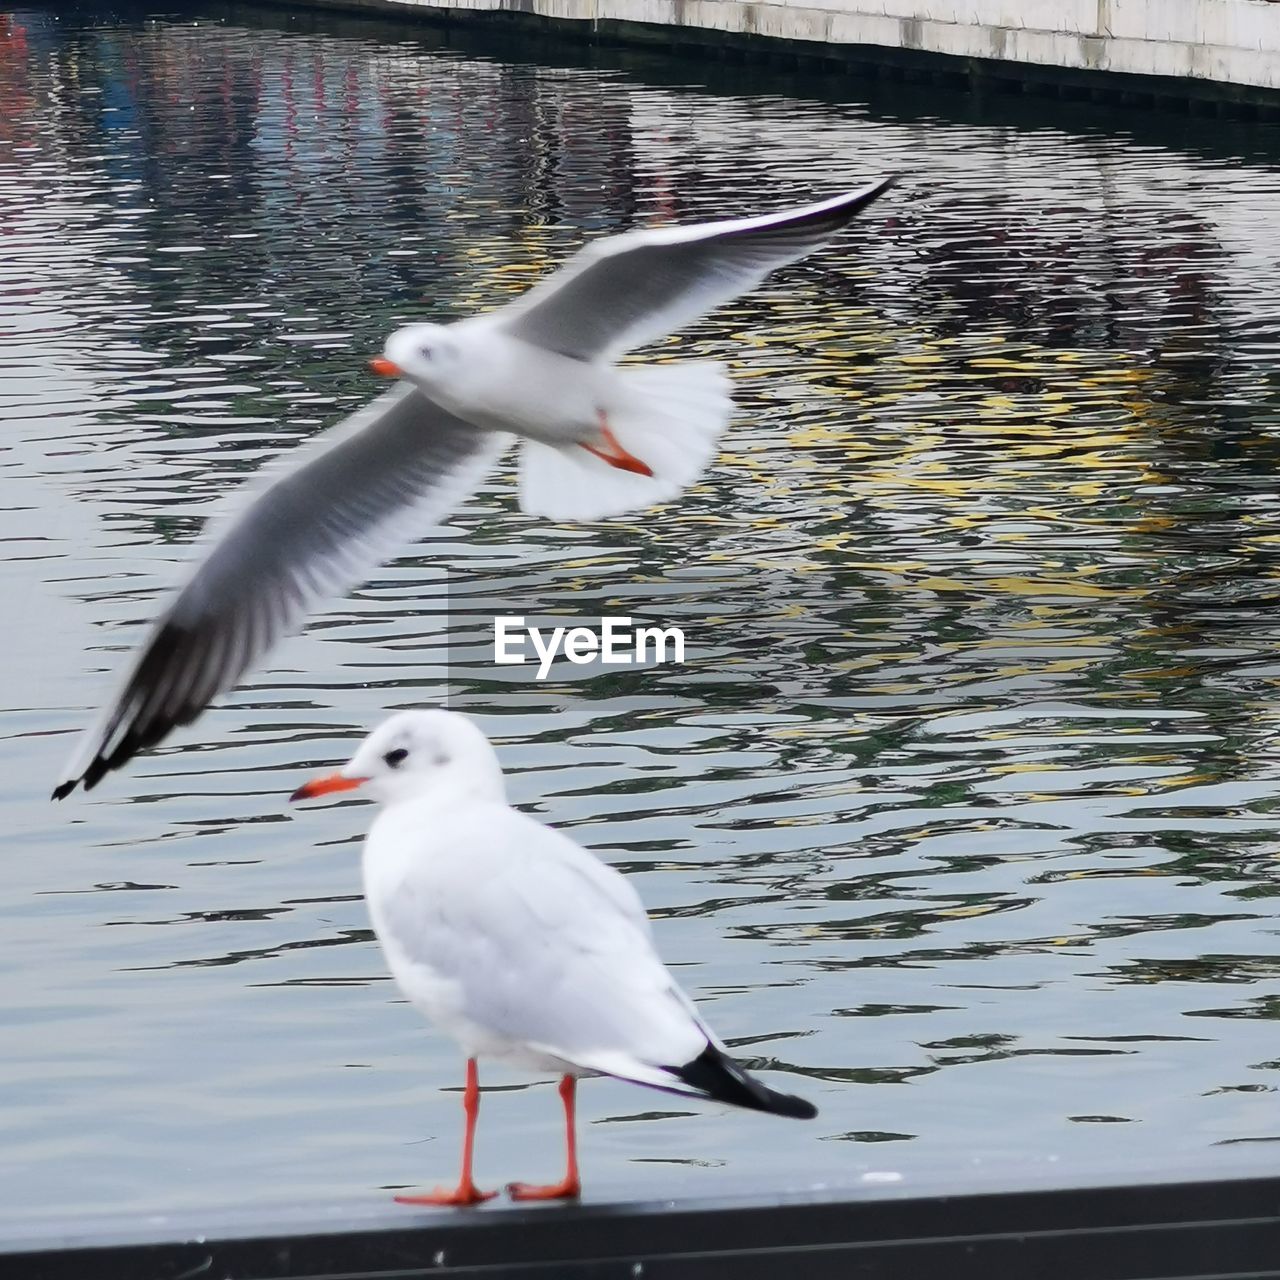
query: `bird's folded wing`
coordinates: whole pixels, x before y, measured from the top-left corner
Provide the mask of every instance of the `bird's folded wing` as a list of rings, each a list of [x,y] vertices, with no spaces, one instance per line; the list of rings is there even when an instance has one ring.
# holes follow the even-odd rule
[[[81,782],[88,790],[107,772],[164,738],[173,727],[192,721],[280,638],[297,629],[318,601],[347,591],[406,542],[443,517],[471,491],[510,438],[459,421],[408,385],[400,384],[287,461],[288,471],[256,490],[238,516],[217,526],[212,549],[147,638],[115,700],[81,739],[53,795],[60,799]]]
[[[443,856],[421,856],[409,877],[375,908],[395,940],[387,951],[460,987],[467,1019],[491,1033],[585,1067],[652,1083],[642,1064],[678,1066],[698,1054],[709,1038],[653,948],[643,907],[627,880],[564,836],[505,806],[494,806],[433,831]]]
[[[756,286],[772,271],[807,254],[825,243],[894,182],[888,177],[855,192],[783,213],[693,226],[638,230],[595,241],[576,254],[564,267],[493,318],[501,329],[530,343],[577,359],[611,358],[678,329],[721,304]]]

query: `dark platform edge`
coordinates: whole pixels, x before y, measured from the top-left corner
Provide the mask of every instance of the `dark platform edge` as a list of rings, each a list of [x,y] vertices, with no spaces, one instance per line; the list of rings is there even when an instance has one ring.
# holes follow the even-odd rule
[[[1119,106],[1162,109],[1182,114],[1250,120],[1280,121],[1280,90],[1190,77],[1169,77],[961,56],[897,47],[808,41],[684,25],[551,17],[531,12],[531,0],[504,0],[501,10],[473,10],[398,3],[394,0],[255,0],[264,7],[282,8],[299,17],[326,11],[419,25],[480,29],[495,35],[542,35],[599,45],[641,46],[678,55],[741,62],[761,62],[781,69],[838,71],[865,79],[932,85],[979,94],[1016,94]]]
[[[198,1241],[39,1248],[0,1255],[0,1274],[7,1280],[288,1280],[480,1276],[526,1280],[722,1280],[776,1280],[786,1267],[803,1266],[806,1280],[1045,1280],[1242,1280],[1280,1277],[1280,1176],[955,1194],[909,1192],[897,1187],[732,1200],[441,1211],[364,1223]]]

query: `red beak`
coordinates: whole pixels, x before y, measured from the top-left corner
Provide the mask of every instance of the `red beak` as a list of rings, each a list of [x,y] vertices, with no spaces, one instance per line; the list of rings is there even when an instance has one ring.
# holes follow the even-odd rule
[[[367,782],[368,778],[350,778],[337,773],[314,779],[300,786],[290,797],[290,802],[296,802],[335,792],[355,789]]]
[[[369,368],[374,372],[385,377],[402,377],[402,370],[393,362],[382,356],[377,356],[369,360]]]

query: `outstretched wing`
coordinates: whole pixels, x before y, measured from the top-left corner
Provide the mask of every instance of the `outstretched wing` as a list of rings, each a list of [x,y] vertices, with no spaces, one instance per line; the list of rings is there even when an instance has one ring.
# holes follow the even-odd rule
[[[60,800],[81,782],[88,791],[107,773],[201,714],[215,696],[231,687],[280,638],[298,629],[319,600],[344,593],[425,527],[442,518],[471,491],[510,437],[480,430],[452,416],[409,385],[402,383],[302,450],[298,461],[259,492],[225,530],[148,637],[113,703],[80,740],[52,795]]]
[[[890,176],[855,192],[779,214],[690,226],[637,230],[595,241],[577,253],[563,268],[493,317],[499,328],[534,345],[579,359],[611,358],[679,329],[721,304],[755,287],[772,271],[817,249],[894,183]]]

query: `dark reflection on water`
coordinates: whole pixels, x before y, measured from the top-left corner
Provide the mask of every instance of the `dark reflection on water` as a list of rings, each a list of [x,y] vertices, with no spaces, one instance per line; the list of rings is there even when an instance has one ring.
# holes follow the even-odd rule
[[[823,1115],[810,1127],[655,1106],[653,1097],[601,1081],[584,1090],[586,1164],[600,1193],[708,1192],[761,1176],[795,1185],[898,1173],[960,1181],[972,1171],[1146,1163],[1163,1169],[1266,1157],[1273,1137],[1280,954],[1269,900],[1280,890],[1275,688],[1280,398],[1277,393],[1277,130],[933,96],[912,85],[858,99],[849,81],[461,37],[454,46],[414,27],[211,7],[172,11],[59,6],[0,16],[1,537],[10,647],[0,672],[10,853],[0,872],[0,1129],[10,1229],[71,1214],[343,1199],[434,1179],[451,1158],[459,1064],[388,985],[356,889],[363,806],[291,816],[285,797],[387,711],[449,694],[501,742],[515,801],[563,825],[633,877],[653,909],[663,952],[743,1057],[815,1097]],[[732,360],[742,409],[712,474],[678,506],[584,531],[521,518],[504,470],[456,518],[325,613],[223,708],[92,797],[54,809],[44,800],[62,754],[183,564],[202,521],[228,487],[375,392],[362,363],[392,325],[496,305],[593,234],[648,220],[718,216],[838,189],[891,169],[908,175],[894,198],[829,251],[671,342],[670,353]],[[489,635],[475,620],[498,606],[536,619],[624,612],[687,626],[688,663],[646,670],[558,669],[546,685],[490,663]],[[520,1088],[489,1100],[479,1157],[488,1177],[543,1176],[559,1141],[553,1096]]]

